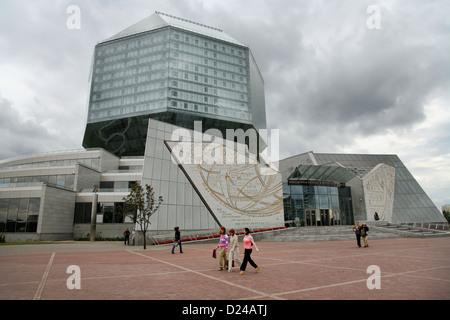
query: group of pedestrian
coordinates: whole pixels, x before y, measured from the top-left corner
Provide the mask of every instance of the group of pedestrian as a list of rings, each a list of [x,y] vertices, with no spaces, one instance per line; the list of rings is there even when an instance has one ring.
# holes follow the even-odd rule
[[[219,271],[227,269],[231,273],[234,262],[238,263],[240,266],[240,273],[241,275],[245,274],[246,267],[249,262],[255,269],[258,273],[260,269],[251,258],[252,249],[253,245],[258,253],[259,251],[248,228],[244,228],[244,236],[243,240],[244,248],[244,257],[242,262],[239,258],[238,236],[236,234],[234,229],[230,229],[230,235],[226,235],[226,228],[222,226],[219,232],[219,242],[215,251],[220,248],[218,257]],[[364,247],[369,247],[368,242],[368,233],[369,229],[365,222],[361,226],[358,220],[353,227],[354,234],[355,232],[358,247],[361,247],[361,238],[363,239]],[[171,253],[174,254],[174,250],[178,246],[181,254],[182,252],[182,245],[179,227],[174,227],[175,237]],[[131,235],[133,247],[135,244],[135,238],[136,232],[134,227],[131,233],[128,228],[124,231],[125,241],[125,245],[130,245],[130,237]],[[378,215],[375,211],[374,217],[378,221]]]
[[[220,271],[228,269],[228,272],[231,272],[235,262],[240,265],[240,274],[244,276],[248,262],[254,268],[257,273],[261,270],[251,257],[253,246],[258,253],[259,250],[248,228],[244,228],[244,235],[243,239],[244,251],[244,256],[243,261],[240,260],[239,255],[238,237],[234,229],[230,229],[230,234],[226,234],[226,228],[222,226],[219,232],[219,242],[217,246],[214,250],[214,257],[216,256],[216,252],[219,248],[218,259],[218,270]],[[361,238],[363,239],[364,247],[369,247],[368,240],[368,233],[369,229],[365,222],[361,226],[358,220],[353,227],[354,234],[355,232],[358,247],[361,247]],[[174,254],[174,249],[178,246],[180,250],[183,254],[181,242],[180,231],[179,227],[174,227],[175,233],[174,243],[172,249],[172,254]]]
[[[362,238],[364,243],[364,247],[369,247],[368,242],[368,233],[369,229],[366,224],[366,223],[361,224],[363,225],[359,225],[359,220],[358,222],[357,220],[356,225],[353,226],[353,230],[355,233],[358,247],[361,247],[361,238]]]
[[[249,262],[251,266],[254,267],[256,272],[258,272],[261,270],[251,257],[252,251],[252,247],[255,247],[256,251],[259,252],[259,250],[248,228],[244,228],[244,235],[243,239],[244,251],[244,257],[242,262],[239,257],[239,252],[238,237],[234,229],[230,229],[230,233],[229,237],[226,233],[226,228],[222,226],[219,232],[219,242],[215,250],[220,249],[218,257],[218,261],[219,271],[228,269],[228,272],[231,272],[234,262],[240,265],[240,275],[244,275],[246,270],[247,265]],[[228,258],[227,255],[227,250],[228,252]]]
[[[232,271],[232,268],[235,262],[240,265],[240,275],[245,275],[246,267],[248,263],[255,268],[255,272],[259,272],[260,269],[251,257],[252,249],[254,247],[258,253],[259,250],[253,238],[250,234],[250,230],[248,228],[244,228],[244,236],[243,240],[244,248],[244,257],[242,261],[239,257],[239,250],[238,237],[234,229],[230,229],[229,236],[226,232],[226,228],[222,226],[219,232],[219,243],[213,252],[216,257],[216,253],[219,248],[218,259],[219,271],[225,270]],[[180,228],[175,226],[175,237],[171,253],[174,254],[174,250],[178,246],[180,250],[180,253],[183,253],[182,249],[180,233]]]

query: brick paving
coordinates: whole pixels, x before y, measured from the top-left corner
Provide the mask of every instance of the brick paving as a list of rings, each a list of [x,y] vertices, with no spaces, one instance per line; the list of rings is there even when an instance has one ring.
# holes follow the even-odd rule
[[[121,242],[102,243],[76,242],[53,244],[0,246],[0,300],[164,300],[372,300],[450,300],[450,237],[428,239],[404,238],[371,240],[369,248],[358,248],[355,241],[277,242],[258,242],[259,252],[251,255],[262,270],[258,273],[248,264],[246,274],[241,277],[237,266],[231,273],[217,270],[217,260],[210,256],[215,245],[210,243],[183,243],[184,254],[171,254],[169,246],[150,246],[146,251],[139,247],[124,246]],[[80,289],[68,289],[67,280],[72,274],[66,271],[71,264],[80,267]],[[367,268],[373,265],[378,266],[380,271],[380,289],[368,289],[367,280],[372,274],[367,272]]]

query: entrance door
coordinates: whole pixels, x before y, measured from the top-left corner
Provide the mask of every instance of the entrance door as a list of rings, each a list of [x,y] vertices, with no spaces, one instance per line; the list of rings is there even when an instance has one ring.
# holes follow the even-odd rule
[[[311,209],[307,209],[305,210],[306,226],[316,226],[316,215],[315,210]]]
[[[320,217],[321,225],[324,226],[329,226],[330,224],[330,210],[328,209],[321,209],[320,212]]]
[[[334,222],[333,220],[334,225],[341,225],[340,215],[340,211],[338,210],[333,210],[333,214]]]

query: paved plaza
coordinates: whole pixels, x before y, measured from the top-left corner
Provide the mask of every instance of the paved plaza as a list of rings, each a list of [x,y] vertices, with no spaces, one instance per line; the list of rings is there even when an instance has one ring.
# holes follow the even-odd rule
[[[371,240],[368,248],[358,248],[355,241],[277,242],[258,241],[259,253],[253,252],[252,257],[262,270],[257,274],[249,264],[245,275],[241,277],[237,266],[232,272],[218,271],[217,260],[211,257],[215,243],[183,243],[183,255],[176,249],[175,254],[170,254],[171,246],[150,246],[144,251],[141,246],[124,246],[122,242],[65,242],[54,244],[14,245],[0,246],[0,299],[5,300],[178,300],[353,300],[450,300],[450,237],[428,239],[404,238]]]

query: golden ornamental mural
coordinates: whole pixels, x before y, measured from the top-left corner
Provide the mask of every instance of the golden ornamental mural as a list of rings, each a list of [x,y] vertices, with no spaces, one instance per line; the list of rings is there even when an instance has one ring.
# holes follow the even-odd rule
[[[283,209],[282,194],[282,183],[277,179],[277,175],[261,175],[258,164],[242,165],[233,166],[225,165],[198,165],[198,169],[203,182],[208,192],[224,206],[240,214],[252,216],[264,216],[276,214]]]
[[[284,225],[281,173],[245,154],[245,150],[234,150],[225,145],[216,143],[190,142],[175,142],[165,141],[171,151],[172,157],[181,167],[201,197],[221,224],[231,227],[255,224],[275,227]]]

